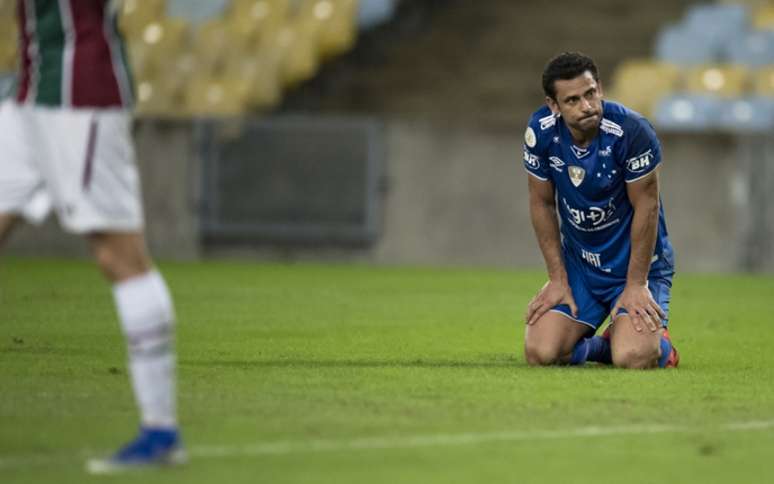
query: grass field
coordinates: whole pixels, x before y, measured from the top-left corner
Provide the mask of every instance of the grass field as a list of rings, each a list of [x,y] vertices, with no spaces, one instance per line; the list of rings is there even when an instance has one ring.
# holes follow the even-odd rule
[[[681,275],[675,279],[671,319],[673,338],[682,355],[681,369],[664,371],[626,371],[600,367],[534,369],[526,367],[521,353],[524,306],[543,279],[541,272],[236,263],[161,264],[177,301],[180,413],[191,462],[185,468],[98,478],[83,473],[84,458],[112,450],[135,432],[137,419],[125,368],[125,351],[108,289],[90,262],[5,258],[0,269],[0,473],[1,483],[168,482],[193,483],[414,483],[499,482],[526,483],[770,483],[774,438],[774,325],[771,308],[774,297],[774,277]]]

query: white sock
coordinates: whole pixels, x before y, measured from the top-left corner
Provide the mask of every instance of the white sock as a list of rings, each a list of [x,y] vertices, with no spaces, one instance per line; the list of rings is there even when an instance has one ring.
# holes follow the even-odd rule
[[[175,394],[175,356],[173,346],[173,334],[174,312],[169,291],[163,278],[155,269],[146,273],[118,283],[113,286],[114,299],[128,347],[130,374],[143,425],[151,427],[173,427],[177,425]]]

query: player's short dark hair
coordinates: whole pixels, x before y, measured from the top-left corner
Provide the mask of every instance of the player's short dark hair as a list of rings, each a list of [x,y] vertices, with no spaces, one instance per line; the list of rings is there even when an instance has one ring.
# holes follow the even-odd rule
[[[581,75],[588,70],[591,73],[595,81],[599,80],[597,67],[591,58],[579,52],[564,52],[550,59],[543,72],[542,79],[542,84],[545,95],[556,101],[556,93],[555,80],[571,80]]]

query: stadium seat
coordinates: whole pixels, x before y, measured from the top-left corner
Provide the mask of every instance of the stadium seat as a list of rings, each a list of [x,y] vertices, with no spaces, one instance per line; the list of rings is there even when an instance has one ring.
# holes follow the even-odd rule
[[[273,36],[288,19],[290,11],[290,0],[233,0],[226,12],[226,19],[235,35],[246,39],[247,43],[257,44],[265,38]]]
[[[357,34],[357,6],[358,4],[356,0],[332,0],[333,10],[330,19],[322,25],[319,37],[319,51],[322,57],[326,59],[339,55],[349,50],[354,45]]]
[[[13,17],[7,16],[0,16],[0,72],[12,72],[16,70],[17,50],[17,29]]]
[[[165,17],[166,8],[166,4],[165,0],[124,0],[121,4],[119,15],[119,25],[122,31],[127,37],[140,36],[147,25],[153,21],[157,21]]]
[[[197,63],[197,67],[202,73],[212,76],[219,74],[224,65],[226,56],[231,54],[235,49],[240,55],[244,46],[238,45],[233,45],[233,39],[229,32],[229,24],[223,18],[214,18],[198,26],[196,33],[193,37],[192,53],[195,57]]]
[[[738,38],[724,44],[724,61],[731,64],[738,64],[755,67],[770,64],[774,64],[774,31],[768,31],[761,30],[757,31],[748,31]]]
[[[282,97],[279,75],[279,60],[276,55],[265,50],[260,50],[251,56],[234,56],[229,59],[226,70],[226,77],[234,79],[244,79],[249,87],[246,99],[247,106],[251,109],[264,110],[276,106]]]
[[[643,59],[626,61],[615,70],[613,77],[612,88],[605,96],[611,99],[622,102],[626,106],[647,116],[651,116],[656,103],[665,96],[674,92],[678,86],[680,75],[679,68],[672,64]]]
[[[695,5],[689,8],[683,23],[686,28],[699,33],[703,33],[708,37],[716,38],[718,42],[723,43],[733,38],[738,37],[739,33],[746,31],[749,26],[749,8],[745,5],[738,3],[730,4],[705,4]]]
[[[717,121],[722,102],[718,99],[710,96],[694,95],[674,95],[663,99],[658,103],[653,117],[657,127],[680,131],[700,131],[713,128]]]
[[[755,29],[764,30],[774,30],[774,5],[765,5],[755,10],[752,19],[752,25]]]
[[[746,90],[749,77],[749,71],[742,66],[726,65],[707,65],[690,68],[685,72],[685,88],[688,93],[701,94],[709,94],[724,97],[738,97],[744,94]]]
[[[774,66],[767,66],[769,67],[762,68],[755,72],[753,76],[753,93],[758,96],[767,97],[774,99]]]
[[[681,26],[677,25],[662,29],[657,36],[655,50],[657,59],[664,62],[681,65],[694,65],[715,62],[720,57],[719,46],[716,42],[708,42],[703,36]]]
[[[143,58],[142,63],[138,66],[143,73],[149,73],[154,76],[156,71],[165,69],[169,62],[183,53],[188,47],[190,25],[182,18],[163,18],[147,24],[141,33],[139,38],[130,43],[130,48],[133,47]]]
[[[249,87],[243,80],[218,78],[194,77],[186,88],[185,97],[186,112],[195,116],[214,116],[218,117],[229,116],[235,116],[245,113],[247,106],[246,97]]]
[[[0,0],[0,18],[2,17],[13,18],[15,14],[15,9],[17,0]]]
[[[719,127],[729,131],[745,133],[754,132],[768,132],[774,129],[774,98],[746,97],[742,98],[722,101],[719,112],[717,123]]]
[[[312,24],[301,22],[289,22],[269,41],[267,48],[276,50],[280,60],[279,73],[282,86],[294,86],[312,77],[318,68],[319,62],[317,50],[316,27]]]
[[[136,97],[135,111],[138,116],[171,116],[174,112],[172,105],[173,98],[170,93],[164,89],[164,84],[156,80],[149,80],[137,79],[135,83]]]
[[[723,49],[730,42],[741,37],[747,31],[749,24],[749,7],[739,4],[704,4],[691,6],[681,23],[662,30],[659,34],[656,45],[656,55],[660,60],[674,63],[687,65],[711,63],[720,61]]]

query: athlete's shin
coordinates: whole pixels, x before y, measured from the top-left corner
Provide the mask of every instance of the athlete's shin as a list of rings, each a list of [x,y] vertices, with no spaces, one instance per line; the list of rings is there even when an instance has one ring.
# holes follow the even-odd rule
[[[175,358],[173,346],[174,341],[173,334],[174,312],[169,292],[165,282],[159,273],[154,270],[115,284],[113,290],[116,305],[127,342],[131,379],[140,411],[143,424],[150,427],[174,427],[176,423],[175,384]]]

